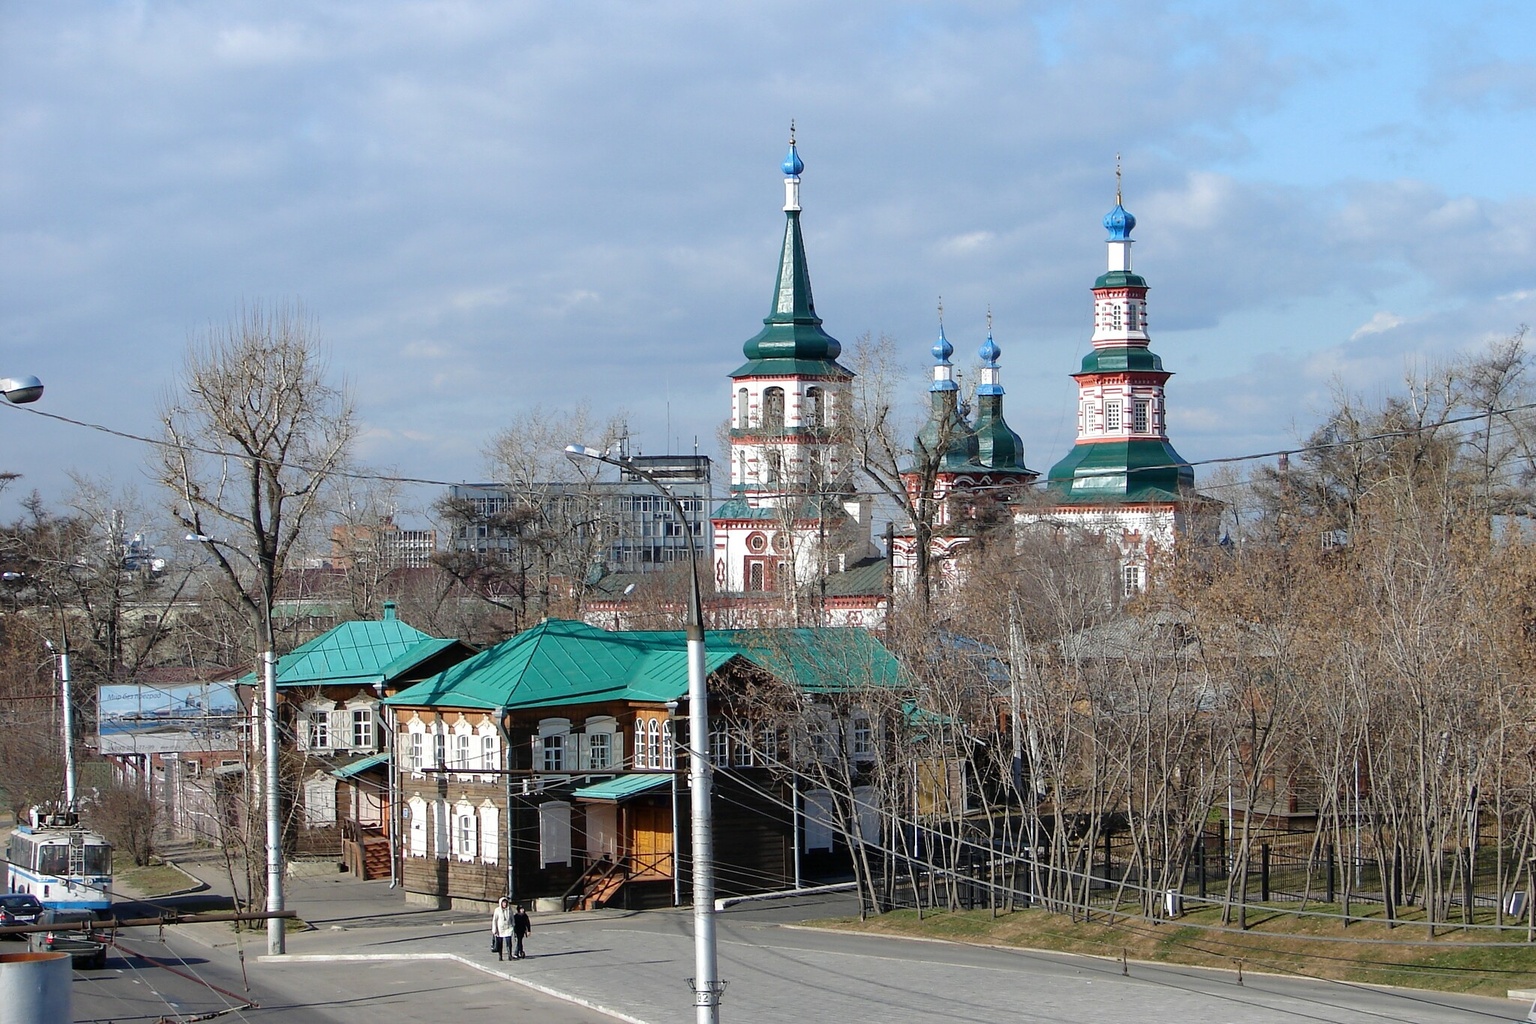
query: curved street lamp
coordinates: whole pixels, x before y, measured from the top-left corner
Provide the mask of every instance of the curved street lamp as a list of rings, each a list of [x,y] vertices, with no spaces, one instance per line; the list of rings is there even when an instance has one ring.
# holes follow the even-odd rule
[[[43,395],[44,385],[37,377],[29,375],[15,377],[0,378],[0,396],[12,404],[28,404],[36,401]]]
[[[690,602],[686,624],[689,695],[689,752],[691,799],[691,841],[694,864],[692,889],[695,938],[695,977],[689,980],[693,988],[697,1024],[717,1024],[724,983],[719,979],[714,905],[715,891],[711,794],[712,782],[706,758],[709,727],[705,665],[705,644],[696,545],[690,529],[689,534]],[[669,501],[680,522],[687,526],[689,519],[679,499],[653,475],[627,459],[614,457],[593,448],[573,443],[564,449],[571,459],[586,458],[611,465],[648,482]]]

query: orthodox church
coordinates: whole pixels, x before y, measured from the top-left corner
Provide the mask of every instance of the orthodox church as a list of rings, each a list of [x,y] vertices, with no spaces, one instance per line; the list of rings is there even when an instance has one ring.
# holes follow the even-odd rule
[[[955,350],[943,332],[942,311],[938,339],[931,350],[935,360],[928,420],[913,441],[913,457],[901,477],[912,515],[904,530],[893,534],[891,545],[892,574],[899,587],[910,587],[923,577],[952,584],[960,578],[958,555],[980,534],[1000,524],[1010,503],[1039,476],[1025,465],[1023,440],[1005,421],[1002,406],[1004,393],[998,361],[1002,351],[995,341],[989,317],[987,339],[979,348],[980,380],[976,390],[977,416],[973,425],[965,415],[950,358]]]
[[[1131,597],[1145,589],[1158,556],[1170,552],[1176,539],[1190,529],[1191,517],[1213,503],[1196,494],[1193,468],[1173,449],[1166,428],[1165,385],[1171,374],[1149,347],[1146,280],[1131,269],[1131,234],[1137,219],[1124,208],[1117,169],[1116,204],[1102,221],[1107,231],[1107,269],[1094,283],[1094,329],[1091,348],[1073,377],[1078,385],[1077,438],[1073,449],[1049,471],[1044,506],[1019,510],[1015,520],[1021,525],[1044,524],[1073,528],[1100,536],[1118,549],[1121,596]]]
[[[789,618],[832,624],[872,624],[886,604],[885,568],[871,539],[872,498],[856,490],[846,440],[853,373],[837,362],[842,345],[825,331],[815,308],[800,221],[800,175],[804,167],[792,136],[785,162],[785,226],[771,309],[760,331],[742,346],[747,361],[731,373],[730,470],[729,496],[712,514],[715,610],[723,611],[733,595],[737,607],[783,608]],[[800,598],[814,607],[792,607]]]
[[[888,526],[884,556],[872,539],[873,497],[858,486],[849,441],[853,373],[837,361],[843,346],[824,329],[815,309],[801,224],[800,177],[805,168],[792,135],[784,163],[785,224],[771,307],[761,329],[742,345],[746,361],[730,374],[729,494],[712,512],[714,593],[705,600],[715,625],[881,625],[893,594],[924,578],[941,583],[962,576],[960,554],[988,531],[1004,524],[1077,531],[1107,540],[1119,554],[1118,585],[1127,596],[1143,590],[1159,551],[1167,551],[1185,525],[1186,508],[1196,499],[1193,469],[1175,452],[1166,433],[1165,384],[1171,375],[1149,348],[1146,280],[1131,270],[1131,236],[1136,220],[1123,206],[1117,174],[1116,205],[1105,218],[1109,266],[1095,281],[1092,348],[1074,377],[1078,390],[1077,439],[1071,451],[1051,468],[1043,489],[1036,486],[1039,474],[1025,464],[1025,444],[1004,418],[1000,357],[989,313],[986,340],[980,345],[974,421],[957,381],[940,310],[927,421],[913,440],[911,460],[900,472],[910,521]],[[601,619],[622,623],[622,601],[602,601],[593,607]]]

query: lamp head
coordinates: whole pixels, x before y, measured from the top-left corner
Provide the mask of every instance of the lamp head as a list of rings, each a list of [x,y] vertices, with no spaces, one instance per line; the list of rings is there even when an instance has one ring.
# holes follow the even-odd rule
[[[28,404],[36,401],[43,395],[44,385],[37,377],[29,375],[10,378],[0,378],[0,394],[11,404]]]

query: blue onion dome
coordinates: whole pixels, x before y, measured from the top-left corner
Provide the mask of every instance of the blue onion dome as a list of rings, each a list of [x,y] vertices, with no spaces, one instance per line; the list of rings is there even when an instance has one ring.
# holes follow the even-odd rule
[[[1103,225],[1109,232],[1109,241],[1117,241],[1128,240],[1130,233],[1136,225],[1136,218],[1120,204],[1117,196],[1117,202],[1115,206],[1103,219]]]
[[[990,365],[994,365],[1000,356],[1001,351],[999,346],[995,342],[990,332],[985,341],[981,346],[979,350],[979,357],[983,363]]]
[[[937,363],[942,364],[947,364],[954,351],[952,344],[947,339],[942,325],[940,325],[939,336],[931,351]]]
[[[794,140],[792,136],[789,151],[782,165],[783,174],[790,177],[798,177],[804,169],[804,164],[797,151]]]

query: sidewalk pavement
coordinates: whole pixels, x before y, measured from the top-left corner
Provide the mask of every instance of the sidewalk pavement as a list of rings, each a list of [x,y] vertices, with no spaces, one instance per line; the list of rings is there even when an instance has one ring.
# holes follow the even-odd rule
[[[1420,1024],[1468,1024],[1519,1019],[1510,1002],[1256,975],[1103,959],[796,928],[795,921],[853,913],[851,898],[831,894],[789,901],[740,905],[718,916],[719,975],[728,983],[720,1011],[724,1020],[759,1022],[812,1018],[847,1024],[910,1024],[997,1019],[1074,1024],[1111,1020],[1166,1021],[1222,1020],[1234,1024],[1292,1024],[1301,1017],[1338,1024],[1376,1024],[1383,1018]],[[489,913],[408,907],[400,890],[342,875],[290,878],[286,902],[312,927],[288,934],[285,956],[256,955],[253,972],[300,970],[317,961],[424,959],[452,961],[602,1012],[632,1024],[688,1024],[696,1018],[688,979],[695,973],[691,914],[687,909],[638,912],[608,910],[534,915],[527,960],[499,962],[489,948]],[[248,932],[237,938],[227,925],[191,925],[199,942],[264,952],[264,935]],[[182,864],[216,890],[229,887],[201,864]]]

